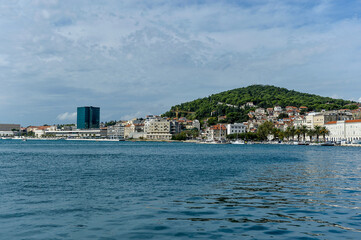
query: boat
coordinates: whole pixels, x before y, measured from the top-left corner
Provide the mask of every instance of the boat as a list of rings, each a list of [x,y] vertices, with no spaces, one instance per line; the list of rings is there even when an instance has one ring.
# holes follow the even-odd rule
[[[307,142],[298,142],[298,145],[309,145],[309,143]]]
[[[243,144],[241,145],[246,144],[243,140],[242,140],[238,140],[230,142],[232,144]]]
[[[324,142],[326,143],[321,143],[320,146],[335,146],[335,144],[331,142]]]

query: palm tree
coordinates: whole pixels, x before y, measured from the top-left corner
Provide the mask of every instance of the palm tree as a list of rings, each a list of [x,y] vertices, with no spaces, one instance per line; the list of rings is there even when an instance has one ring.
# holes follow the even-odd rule
[[[291,135],[291,129],[290,131],[291,127],[289,125],[284,132],[284,137],[288,139],[287,140],[288,142]]]
[[[290,126],[289,133],[290,131],[290,136],[292,136],[292,140],[294,140],[294,136],[296,135],[296,130],[294,126],[292,126],[291,128]]]
[[[303,140],[306,141],[306,135],[308,131],[308,130],[307,126],[303,125],[300,127],[300,134],[304,135],[303,136]]]
[[[308,136],[310,137],[311,143],[313,140],[313,138],[316,134],[316,130],[310,129],[308,132]]]
[[[315,126],[314,129],[316,136],[317,142],[319,142],[319,137],[321,133],[321,126]]]
[[[320,131],[320,134],[322,134],[324,142],[326,141],[326,135],[329,135],[330,132],[329,131],[326,127],[322,127]]]
[[[300,141],[301,129],[302,128],[298,127],[295,129],[295,135],[297,135],[298,143]]]

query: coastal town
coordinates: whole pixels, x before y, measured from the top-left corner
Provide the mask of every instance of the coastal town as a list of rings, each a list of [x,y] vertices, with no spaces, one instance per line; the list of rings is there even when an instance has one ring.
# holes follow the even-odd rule
[[[307,106],[296,107],[292,106],[267,108],[258,107],[252,102],[247,102],[243,107],[248,107],[254,110],[248,112],[248,122],[227,122],[227,116],[216,116],[216,120],[208,118],[203,120],[189,119],[184,116],[177,116],[183,111],[177,111],[175,118],[153,115],[148,115],[143,118],[105,122],[100,122],[100,108],[90,106],[77,108],[77,122],[72,124],[33,126],[24,127],[17,124],[0,124],[0,138],[5,139],[42,139],[55,140],[59,139],[74,140],[120,141],[126,140],[157,141],[175,141],[179,140],[203,143],[235,143],[239,140],[243,143],[254,141],[271,142],[294,142],[300,144],[327,142],[341,144],[361,144],[361,106],[356,109],[324,110],[319,112],[309,111]],[[218,104],[223,105],[220,101]]]

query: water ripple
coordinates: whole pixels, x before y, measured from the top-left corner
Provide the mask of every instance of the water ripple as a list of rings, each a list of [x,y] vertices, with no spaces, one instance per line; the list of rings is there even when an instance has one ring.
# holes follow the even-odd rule
[[[308,146],[245,146],[154,143],[101,143],[33,142],[17,143],[10,141],[1,143],[0,154],[0,239],[191,239],[196,238],[211,239],[361,239],[361,204],[360,167],[361,152],[357,149],[337,147],[328,149]]]

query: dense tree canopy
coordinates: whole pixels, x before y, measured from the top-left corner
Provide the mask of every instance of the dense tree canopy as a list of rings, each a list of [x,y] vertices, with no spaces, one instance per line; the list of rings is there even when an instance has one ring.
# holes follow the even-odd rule
[[[163,115],[170,117],[175,117],[175,113],[176,109],[184,112],[179,112],[179,116],[185,116],[191,119],[203,119],[213,116],[222,116],[226,115],[230,122],[239,122],[248,120],[247,113],[252,109],[244,105],[248,102],[253,102],[257,107],[268,108],[278,105],[284,108],[287,106],[293,106],[297,107],[306,106],[311,111],[319,111],[323,109],[328,110],[347,108],[355,108],[355,102],[344,100],[304,93],[268,85],[252,85],[247,87],[235,89],[211,95],[211,96],[180,104],[172,107],[170,111],[167,112]],[[193,113],[186,113],[188,112],[195,112]],[[239,107],[244,106],[244,108]]]

